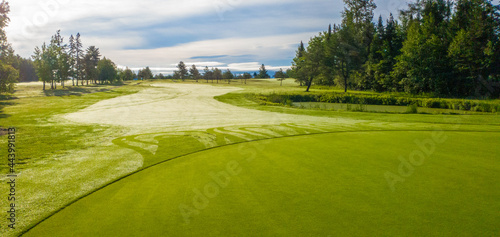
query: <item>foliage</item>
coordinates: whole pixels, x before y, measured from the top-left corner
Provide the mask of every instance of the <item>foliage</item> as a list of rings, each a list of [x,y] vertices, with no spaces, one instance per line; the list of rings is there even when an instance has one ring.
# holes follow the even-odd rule
[[[201,74],[200,74],[198,69],[195,67],[197,66],[193,64],[191,68],[189,69],[189,73],[192,79],[196,80],[197,83],[200,78],[201,78]]]
[[[280,85],[281,87],[284,80],[285,80],[287,76],[285,72],[284,72],[282,68],[280,68],[280,70],[275,73],[274,78],[275,78],[280,81]]]
[[[0,61],[0,92],[4,92],[13,93],[14,91],[15,82],[17,82],[17,79],[19,75],[18,71],[10,65],[4,64]]]
[[[272,93],[267,95],[261,94],[256,97],[258,100],[272,104],[279,104],[288,105],[292,102],[317,102],[334,103],[353,104],[376,105],[415,106],[429,108],[435,108],[482,112],[496,112],[500,111],[500,105],[499,101],[488,101],[472,100],[452,99],[430,98],[401,97],[388,94],[371,94],[343,93],[334,92],[332,93],[323,93],[303,94],[299,93],[289,94]]]
[[[231,79],[234,79],[234,76],[232,72],[228,69],[223,73],[223,79],[228,81],[228,85],[229,83],[230,85]]]
[[[149,67],[148,65],[146,68],[139,70],[138,75],[137,73],[138,79],[145,80],[152,79],[153,77],[153,75]]]
[[[97,66],[98,74],[98,78],[101,83],[107,83],[105,82],[113,83],[118,78],[116,65],[111,60],[104,57],[103,59],[99,61]]]
[[[267,70],[264,64],[263,63],[259,69],[259,72],[255,78],[259,78],[264,79],[270,78],[270,75],[269,75]]]
[[[500,7],[494,5],[488,0],[460,0],[455,3],[445,0],[423,0],[409,3],[408,8],[401,11],[400,21],[395,20],[391,12],[386,22],[380,16],[377,23],[373,23],[373,13],[376,7],[372,0],[343,0],[346,6],[342,14],[342,23],[338,25],[329,25],[328,30],[312,37],[306,50],[302,41],[292,62],[291,75],[303,86],[312,84],[344,87],[346,93],[348,89],[384,91],[402,91],[414,94],[429,93],[439,96],[494,98],[500,97]]]
[[[181,60],[177,66],[178,70],[173,73],[177,76],[174,78],[178,79],[181,79],[183,82],[187,77],[188,79],[188,70],[184,62],[182,61]]]
[[[119,72],[118,75],[120,79],[120,80],[125,81],[129,81],[134,79],[134,74],[132,70],[131,70],[127,67],[126,69]]]
[[[10,11],[10,7],[8,3],[3,0],[0,4],[0,93],[7,92],[13,93],[15,84],[19,76],[19,71],[15,68],[11,66],[16,60],[13,55],[14,51],[12,49],[10,44],[8,43],[6,34],[3,28],[7,27],[10,20],[8,14]]]

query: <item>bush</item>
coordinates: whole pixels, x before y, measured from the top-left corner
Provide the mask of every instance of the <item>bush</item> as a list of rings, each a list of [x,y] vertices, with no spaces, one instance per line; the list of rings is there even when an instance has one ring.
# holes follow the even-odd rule
[[[406,113],[413,114],[419,113],[418,112],[418,106],[415,104],[410,104],[412,105],[408,105],[407,108]]]
[[[436,108],[468,111],[491,112],[495,112],[500,111],[500,103],[497,101],[480,101],[482,102],[467,100],[449,99],[429,98],[397,97],[393,95],[375,94],[335,93],[323,93],[315,94],[311,93],[303,94],[278,94],[260,95],[256,96],[258,100],[266,101],[266,102],[274,104],[289,105],[294,102],[317,102],[332,103],[353,104],[376,105],[387,105],[406,106],[413,105],[409,108],[410,112],[414,111],[412,107],[417,107]]]

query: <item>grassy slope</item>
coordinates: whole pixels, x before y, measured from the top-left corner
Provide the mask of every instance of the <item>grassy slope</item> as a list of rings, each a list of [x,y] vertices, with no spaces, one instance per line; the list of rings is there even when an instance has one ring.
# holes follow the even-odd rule
[[[500,193],[499,179],[500,163],[496,154],[500,154],[500,146],[491,146],[490,141],[500,139],[500,133],[474,133],[446,132],[444,142],[435,145],[435,152],[425,158],[420,166],[414,166],[414,172],[396,185],[393,193],[384,177],[385,172],[398,173],[399,155],[407,159],[411,152],[420,150],[414,141],[432,138],[432,132],[374,132],[360,133],[355,132],[293,137],[232,145],[190,155],[158,165],[117,182],[70,206],[28,232],[27,236],[58,236],[70,233],[80,236],[112,235],[131,236],[234,236],[243,234],[251,236],[285,236],[354,235],[387,236],[418,235],[422,236],[437,235],[453,236],[462,235],[491,236],[500,231],[497,225],[500,217],[496,211],[500,208],[498,200]],[[226,187],[216,186],[209,174],[226,171],[237,161],[237,175],[231,175]],[[195,210],[186,220],[179,211],[182,204]],[[194,189],[211,195],[206,203],[201,199],[195,200],[196,195]],[[195,202],[200,206],[196,210]]]

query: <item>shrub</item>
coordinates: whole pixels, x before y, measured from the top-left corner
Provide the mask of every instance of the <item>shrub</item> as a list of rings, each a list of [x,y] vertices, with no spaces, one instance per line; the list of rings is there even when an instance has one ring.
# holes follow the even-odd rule
[[[316,94],[312,93],[304,94],[278,94],[260,95],[256,96],[257,100],[274,104],[291,105],[292,102],[317,102],[332,103],[353,104],[376,105],[391,105],[406,106],[413,105],[413,107],[418,107],[437,108],[470,111],[493,112],[500,111],[500,106],[499,102],[491,101],[493,102],[485,101],[479,102],[468,100],[430,98],[396,97],[393,95],[369,94],[343,93],[337,93],[324,93]]]
[[[412,105],[408,105],[407,108],[406,113],[414,114],[418,113],[418,106],[415,104],[410,104]]]

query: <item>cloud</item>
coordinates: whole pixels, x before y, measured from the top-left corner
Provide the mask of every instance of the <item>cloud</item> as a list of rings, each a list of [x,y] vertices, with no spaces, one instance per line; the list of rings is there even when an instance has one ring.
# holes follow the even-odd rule
[[[182,1],[148,0],[139,1],[135,0],[109,1],[91,0],[11,0],[11,23],[7,30],[9,39],[17,53],[24,57],[29,57],[35,47],[49,41],[51,37],[59,28],[67,43],[68,36],[80,32],[84,46],[94,45],[100,48],[101,54],[121,65],[139,69],[148,66],[159,71],[172,71],[180,60],[201,67],[207,66],[233,69],[239,71],[256,71],[262,62],[271,70],[289,67],[291,60],[300,41],[308,42],[309,38],[326,29],[329,23],[339,23],[344,5],[342,0],[254,0],[250,1],[238,0],[186,0]],[[376,3],[385,10],[401,4],[396,0],[381,0]]]
[[[296,48],[301,40],[306,41],[316,33],[312,32],[306,33],[248,38],[230,38],[210,40],[191,42],[174,46],[154,49],[145,49],[123,50],[119,49],[109,50],[102,50],[101,53],[108,56],[120,65],[131,65],[135,64],[141,67],[149,66],[160,67],[167,65],[175,65],[181,60],[187,62],[193,59],[213,58],[215,55],[216,60],[228,64],[233,63],[231,55],[243,55],[247,57],[239,60],[263,63],[267,61],[282,59],[284,54],[288,58],[293,58]]]

